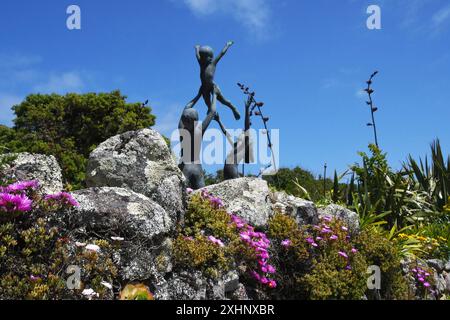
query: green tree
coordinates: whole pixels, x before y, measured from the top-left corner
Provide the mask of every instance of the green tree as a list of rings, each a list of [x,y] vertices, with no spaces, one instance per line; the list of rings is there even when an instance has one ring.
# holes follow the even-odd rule
[[[39,153],[55,156],[62,167],[65,182],[74,188],[82,187],[84,182],[86,165],[90,152],[94,150],[98,144],[115,135],[125,132],[149,127],[155,125],[155,116],[151,114],[151,108],[143,106],[139,103],[127,103],[126,98],[118,90],[108,93],[68,94],[64,96],[53,94],[49,95],[35,94],[30,95],[20,104],[12,108],[16,116],[13,128],[0,128],[0,145],[4,145],[9,151]]]
[[[294,169],[286,168],[281,168],[274,176],[265,176],[264,178],[269,184],[271,186],[278,190],[284,191],[295,196],[303,197],[304,195],[295,183],[298,182],[303,188],[307,190],[311,198],[311,200],[316,201],[323,199],[324,187],[323,177],[316,179],[312,173],[299,167],[292,168]],[[332,188],[333,182],[329,179],[325,180],[326,191],[328,191]]]

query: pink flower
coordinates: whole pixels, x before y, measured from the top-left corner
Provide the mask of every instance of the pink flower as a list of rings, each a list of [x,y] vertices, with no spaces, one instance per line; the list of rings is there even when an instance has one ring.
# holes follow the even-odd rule
[[[283,241],[282,240],[281,245],[284,247],[290,247],[292,245],[292,241],[288,239],[287,239]]]
[[[323,218],[322,216],[322,220],[323,220],[329,223],[330,222],[332,221],[332,217],[328,216],[324,216]]]
[[[189,195],[190,194],[194,192],[195,191],[191,188],[187,188],[186,191]]]
[[[0,210],[2,210],[8,212],[27,212],[31,210],[32,208],[32,202],[27,196],[23,194],[17,195],[6,193],[0,193]]]
[[[340,256],[346,258],[344,259],[348,259],[348,255],[344,252],[343,251],[339,251],[338,253]]]
[[[316,239],[316,241],[320,241],[324,239],[323,238],[319,236],[317,236]]]
[[[240,235],[241,239],[246,240],[251,240],[250,235],[249,237],[248,233],[242,232],[244,233],[240,233]]]
[[[310,238],[307,238],[306,241],[307,242],[310,244],[314,243],[314,239]]]
[[[354,255],[355,254],[359,251],[357,249],[353,248],[352,247],[351,251]]]
[[[338,238],[338,236],[336,235],[332,235],[330,238],[330,240],[337,240]]]
[[[426,282],[422,285],[424,285],[424,287],[429,288],[431,286],[430,283]]]
[[[38,188],[39,184],[39,182],[35,180],[31,181],[20,181],[12,184],[6,187],[0,187],[0,192],[11,193],[20,193],[30,189],[34,190]]]
[[[59,193],[48,195],[47,194],[44,198],[45,201],[54,201],[59,202],[63,205],[71,206],[73,207],[77,207],[79,206],[78,202],[74,199],[72,195],[66,192],[59,192]]]
[[[419,277],[421,278],[418,278],[419,282],[425,282],[425,279],[423,277]]]
[[[218,246],[223,247],[225,246],[223,242],[219,239],[218,239],[213,236],[209,236],[208,239],[210,241],[214,243],[215,244],[220,245]]]
[[[267,285],[271,288],[276,288],[277,287],[277,283],[273,280],[270,280],[269,284]]]
[[[332,233],[332,230],[331,230],[327,228],[322,228],[321,231],[321,233],[325,234]]]
[[[318,247],[318,245],[319,244],[315,243],[310,244],[314,247]]]
[[[343,226],[340,228],[344,231],[348,231],[348,228],[344,226]]]

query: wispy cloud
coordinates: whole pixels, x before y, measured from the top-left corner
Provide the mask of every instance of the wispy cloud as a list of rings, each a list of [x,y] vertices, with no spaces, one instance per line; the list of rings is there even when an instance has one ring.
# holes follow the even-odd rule
[[[444,25],[449,21],[450,21],[450,5],[447,6],[442,8],[435,13],[432,18],[433,29],[437,32],[439,32]]]
[[[228,15],[234,18],[239,23],[245,27],[251,33],[261,38],[265,36],[271,17],[271,9],[268,0],[171,0],[174,1],[182,1],[195,14],[199,16],[206,16],[216,14]]]
[[[75,92],[79,91],[84,88],[85,84],[83,79],[79,72],[72,72],[74,71],[57,74],[51,74],[46,82],[39,84],[35,85],[33,89],[34,92],[43,93],[56,93],[63,94],[69,92]]]

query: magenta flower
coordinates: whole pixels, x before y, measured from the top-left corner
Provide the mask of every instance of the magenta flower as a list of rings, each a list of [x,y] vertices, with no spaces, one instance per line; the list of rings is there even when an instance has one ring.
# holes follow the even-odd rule
[[[277,284],[274,280],[270,280],[268,286],[271,288],[276,288],[277,286]]]
[[[39,182],[35,180],[31,180],[33,181],[20,181],[12,184],[6,187],[0,187],[0,191],[6,193],[20,193],[30,189],[33,190],[37,189],[39,186]]]
[[[430,283],[426,282],[422,284],[425,286],[423,287],[429,288],[431,286]]]
[[[267,272],[272,274],[276,273],[276,271],[275,267],[271,265],[267,265]]]
[[[323,238],[319,236],[317,236],[316,239],[316,241],[320,241],[324,239]]]
[[[191,194],[195,191],[191,188],[187,188],[186,191],[188,194]]]
[[[23,194],[17,195],[6,193],[0,193],[0,209],[3,209],[3,211],[10,212],[26,212],[31,211],[32,207],[32,200],[30,200],[27,196]]]
[[[329,223],[330,222],[332,221],[332,217],[328,216],[324,216],[323,218],[322,216],[322,220],[323,220]]]
[[[348,228],[344,226],[343,226],[340,228],[344,231],[348,231]]]
[[[348,255],[344,252],[343,251],[339,251],[338,253],[340,256],[346,258],[344,259],[348,259]]]
[[[332,233],[332,230],[331,230],[327,228],[322,228],[321,231],[321,233],[326,234]]]
[[[270,280],[265,277],[262,277],[260,281],[262,284],[269,284]]]
[[[53,201],[58,202],[63,205],[75,207],[79,206],[78,202],[74,199],[72,195],[66,192],[59,192],[59,193],[48,195],[47,194],[44,198],[45,201]]]
[[[330,238],[330,240],[337,240],[338,238],[338,236],[336,235],[332,235]]]
[[[351,251],[354,255],[355,254],[359,251],[357,249],[353,248],[352,247]]]

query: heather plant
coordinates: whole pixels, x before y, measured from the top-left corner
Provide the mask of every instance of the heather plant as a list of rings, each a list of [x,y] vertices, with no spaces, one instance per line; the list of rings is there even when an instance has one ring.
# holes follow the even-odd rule
[[[245,221],[236,215],[228,213],[223,207],[222,200],[203,191],[192,196],[185,217],[185,224],[174,244],[174,256],[176,266],[180,268],[190,267],[201,271],[208,277],[216,278],[234,268],[240,270],[243,281],[256,282],[263,287],[274,289],[277,285],[272,276],[276,271],[273,265],[269,263],[270,259],[269,250],[270,242],[265,234],[257,231]]]
[[[25,181],[11,184],[1,187],[0,192],[0,299],[80,299],[85,298],[94,299],[111,298],[111,291],[109,287],[117,275],[117,270],[112,260],[112,248],[105,240],[89,239],[92,243],[88,244],[77,243],[71,239],[70,235],[59,229],[52,224],[52,215],[57,215],[59,210],[71,208],[78,205],[70,195],[65,193],[54,195],[41,196],[36,191],[39,185],[37,181]],[[72,265],[79,266],[83,271],[83,280],[78,288],[70,289],[66,282],[66,269]]]
[[[348,228],[340,221],[327,217],[318,225],[310,225],[299,228],[294,219],[278,213],[271,220],[269,226],[269,235],[274,237],[276,245],[276,251],[280,253],[276,259],[280,265],[276,265],[280,271],[277,275],[280,289],[275,293],[280,298],[305,299],[359,299],[364,295],[365,287],[365,280],[363,275],[366,267],[365,262],[358,250],[352,244]]]

